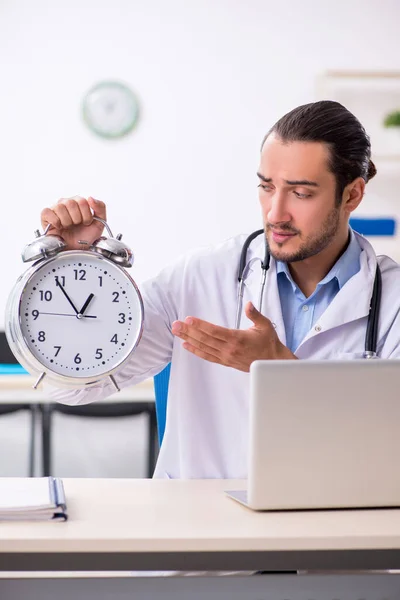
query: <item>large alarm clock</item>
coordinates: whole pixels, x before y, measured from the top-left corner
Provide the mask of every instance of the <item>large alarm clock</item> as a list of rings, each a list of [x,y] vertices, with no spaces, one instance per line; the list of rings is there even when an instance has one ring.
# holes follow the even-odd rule
[[[121,240],[121,234],[114,237],[105,221],[96,217],[106,228],[110,237],[101,237],[90,246],[82,240],[82,250],[65,250],[65,243],[59,236],[47,235],[49,226],[42,236],[37,230],[35,240],[26,246],[22,256],[24,262],[34,261],[32,265],[17,281],[10,295],[6,311],[6,336],[11,349],[19,362],[32,374],[37,374],[36,387],[43,378],[56,385],[71,387],[80,387],[94,384],[108,377],[117,390],[119,388],[112,374],[127,361],[139,342],[142,333],[144,315],[142,298],[136,284],[125,270],[133,264],[133,253]]]

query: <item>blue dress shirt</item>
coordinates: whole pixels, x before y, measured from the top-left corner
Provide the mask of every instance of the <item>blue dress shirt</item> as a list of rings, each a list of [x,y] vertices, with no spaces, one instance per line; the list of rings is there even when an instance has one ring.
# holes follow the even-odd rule
[[[292,279],[287,263],[277,261],[276,265],[277,279],[283,318],[286,334],[286,346],[294,353],[307,334],[332,301],[340,289],[344,286],[347,281],[359,271],[361,249],[353,232],[350,228],[350,242],[346,250],[325,277],[318,284],[312,295],[307,298]]]

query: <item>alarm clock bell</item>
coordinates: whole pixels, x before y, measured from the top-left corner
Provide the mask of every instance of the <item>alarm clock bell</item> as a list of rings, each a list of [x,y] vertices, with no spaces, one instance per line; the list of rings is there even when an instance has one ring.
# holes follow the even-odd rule
[[[90,245],[87,241],[78,241],[82,246],[100,254],[119,265],[126,268],[132,267],[134,259],[132,251],[126,244],[121,241],[122,234],[118,234],[114,237],[106,221],[98,217],[92,217],[96,220],[102,223],[108,232],[109,237],[101,236]],[[65,249],[66,245],[64,241],[60,236],[52,235],[46,235],[52,225],[48,224],[43,234],[40,234],[39,230],[35,231],[36,239],[27,245],[22,252],[22,258],[23,262],[30,262],[52,257]]]

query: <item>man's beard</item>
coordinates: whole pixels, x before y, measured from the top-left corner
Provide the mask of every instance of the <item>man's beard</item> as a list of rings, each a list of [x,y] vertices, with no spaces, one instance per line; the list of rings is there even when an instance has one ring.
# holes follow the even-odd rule
[[[297,251],[291,254],[284,251],[273,251],[268,242],[268,238],[267,233],[272,231],[271,226],[266,223],[265,231],[267,242],[271,256],[276,260],[289,263],[305,260],[319,253],[329,245],[335,237],[339,228],[340,216],[340,209],[335,206],[328,215],[319,231],[315,234],[310,236],[302,243]],[[288,224],[283,223],[276,228],[284,233],[286,231],[296,233],[301,233]]]

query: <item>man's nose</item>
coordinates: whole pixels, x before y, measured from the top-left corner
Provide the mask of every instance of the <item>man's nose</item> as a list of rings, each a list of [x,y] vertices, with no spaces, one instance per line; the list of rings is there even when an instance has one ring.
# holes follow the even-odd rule
[[[274,195],[272,199],[270,208],[267,214],[267,218],[269,223],[273,225],[279,223],[291,221],[291,216],[288,210],[287,204],[285,198],[283,194],[277,191]]]

